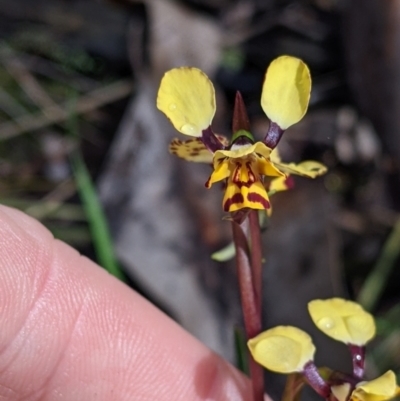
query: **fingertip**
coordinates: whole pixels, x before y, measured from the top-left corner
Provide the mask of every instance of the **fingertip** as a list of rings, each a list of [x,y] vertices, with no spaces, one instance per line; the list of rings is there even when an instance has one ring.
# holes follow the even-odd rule
[[[14,209],[0,206],[0,328],[0,399],[3,395],[2,388],[12,389],[19,397],[3,399],[25,399],[34,393],[40,400],[84,400],[88,399],[109,400],[139,399],[145,401],[156,398],[161,401],[173,399],[180,400],[244,401],[251,398],[248,380],[231,366],[209,350],[148,302],[67,245],[53,238],[50,232],[34,219]]]

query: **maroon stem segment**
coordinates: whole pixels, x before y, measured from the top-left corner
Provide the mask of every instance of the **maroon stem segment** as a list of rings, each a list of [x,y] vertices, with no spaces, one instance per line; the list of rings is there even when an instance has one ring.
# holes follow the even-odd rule
[[[262,295],[262,256],[261,233],[259,221],[258,210],[252,210],[249,214],[250,237],[251,257],[251,261],[252,279],[254,290],[255,298],[255,302],[258,310],[258,314],[261,315]]]
[[[232,221],[233,238],[235,246],[236,254],[235,258],[236,262],[239,286],[244,322],[247,339],[253,338],[261,332],[261,318],[260,309],[257,305],[253,283],[251,263],[250,260],[250,250],[247,238],[243,229],[245,222],[240,225]],[[264,401],[264,386],[263,371],[262,367],[255,362],[251,355],[249,355],[250,374],[253,388],[253,401]]]
[[[327,382],[323,379],[319,373],[317,368],[313,361],[309,361],[304,367],[303,374],[310,386],[321,396],[326,399],[330,396],[331,392],[330,387]]]
[[[353,369],[353,374],[358,378],[362,379],[364,375],[365,367],[365,346],[349,345],[349,349],[352,357]]]
[[[284,132],[284,130],[279,127],[277,123],[271,122],[267,133],[263,141],[269,148],[274,149],[277,145],[281,138]]]

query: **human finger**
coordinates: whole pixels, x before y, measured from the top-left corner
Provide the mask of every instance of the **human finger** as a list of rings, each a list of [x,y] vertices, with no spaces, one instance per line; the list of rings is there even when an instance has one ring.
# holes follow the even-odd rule
[[[39,223],[21,212],[5,207],[0,207],[0,400],[75,400],[114,400],[167,401],[190,400],[240,401],[252,399],[248,380],[218,356],[209,350],[147,301],[86,258],[64,243],[54,239],[48,230]]]

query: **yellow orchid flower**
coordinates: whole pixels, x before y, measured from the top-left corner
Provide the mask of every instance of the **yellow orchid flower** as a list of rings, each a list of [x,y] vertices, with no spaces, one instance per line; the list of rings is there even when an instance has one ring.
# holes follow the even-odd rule
[[[295,327],[289,326],[279,326],[263,332],[257,336],[248,341],[248,346],[253,357],[259,364],[272,371],[280,373],[290,373],[303,371],[308,362],[312,361],[315,353],[315,347],[310,336],[303,331]]]
[[[400,388],[397,384],[394,372],[390,370],[376,379],[369,381],[363,381],[365,356],[364,352],[366,343],[375,336],[375,325],[372,316],[368,313],[357,303],[338,298],[333,298],[326,300],[312,300],[308,305],[309,311],[315,324],[325,333],[333,338],[348,344],[353,358],[353,375],[346,374],[326,368],[317,368],[313,361],[315,347],[309,335],[296,327],[288,326],[279,326],[266,331],[248,341],[248,346],[255,361],[270,370],[280,373],[301,373],[308,384],[320,395],[327,400],[334,401],[387,401],[400,395]]]
[[[273,177],[269,184],[275,191],[288,189],[285,180],[290,173],[313,178],[326,172],[326,167],[319,163],[311,161],[296,164],[292,163],[286,164],[274,159],[272,153],[284,130],[301,119],[307,110],[311,87],[311,80],[308,68],[301,60],[290,56],[282,56],[273,61],[267,70],[262,92],[261,103],[263,109],[271,120],[271,124],[264,141],[255,142],[250,132],[247,115],[242,98],[238,92],[235,103],[233,137],[230,144],[224,137],[214,134],[211,128],[211,123],[216,110],[214,87],[206,75],[199,69],[190,67],[182,67],[169,70],[162,78],[157,98],[157,106],[169,119],[175,128],[182,134],[195,137],[185,142],[175,138],[169,147],[170,152],[188,161],[213,163],[213,171],[205,186],[209,188],[216,182],[223,180],[227,182],[223,203],[223,209],[228,212],[234,212],[244,208],[257,209],[270,209],[270,203],[267,191],[265,177]]]
[[[232,150],[219,150],[215,153],[213,162],[214,170],[206,184],[207,189],[214,183],[222,180],[228,178],[227,186],[223,201],[223,210],[233,212],[246,207],[254,209],[269,209],[270,205],[268,195],[263,183],[261,176],[286,176],[282,172],[275,168],[269,159],[271,151],[266,145],[261,142],[244,145]]]
[[[375,336],[376,329],[373,316],[367,312],[357,303],[339,298],[333,298],[325,300],[314,300],[308,303],[308,309],[313,321],[319,329],[332,338],[343,343],[358,346],[363,346]]]
[[[338,401],[387,401],[400,394],[400,389],[396,382],[396,377],[393,371],[390,370],[381,376],[371,381],[363,381],[358,383],[352,391],[349,383],[331,386],[332,393]]]

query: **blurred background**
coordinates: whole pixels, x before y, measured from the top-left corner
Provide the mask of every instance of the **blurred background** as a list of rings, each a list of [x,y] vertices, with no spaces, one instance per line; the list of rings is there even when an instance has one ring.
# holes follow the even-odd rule
[[[234,328],[242,323],[234,263],[212,261],[210,255],[230,243],[230,228],[221,211],[221,188],[203,189],[210,171],[209,166],[190,165],[167,154],[168,143],[177,134],[155,106],[156,93],[163,73],[174,66],[193,65],[208,73],[216,88],[218,110],[212,125],[215,131],[229,136],[234,95],[240,89],[247,106],[254,135],[261,140],[269,123],[260,106],[261,89],[266,67],[277,55],[288,54],[302,58],[311,68],[313,87],[309,112],[303,120],[286,132],[279,146],[283,161],[318,160],[328,165],[329,173],[313,181],[295,177],[295,189],[272,197],[273,215],[264,234],[264,327],[288,323],[310,331],[317,345],[317,363],[348,371],[351,362],[345,348],[315,332],[305,306],[310,299],[341,296],[357,300],[377,316],[378,337],[370,347],[368,373],[372,378],[388,369],[400,370],[400,275],[398,254],[400,249],[400,2],[393,0],[150,0],[139,2],[131,0],[35,0],[0,1],[0,202],[20,209],[42,221],[57,238],[67,242],[127,282],[218,353],[235,363]],[[282,380],[273,375],[268,377],[268,390],[275,398],[282,391]]]

